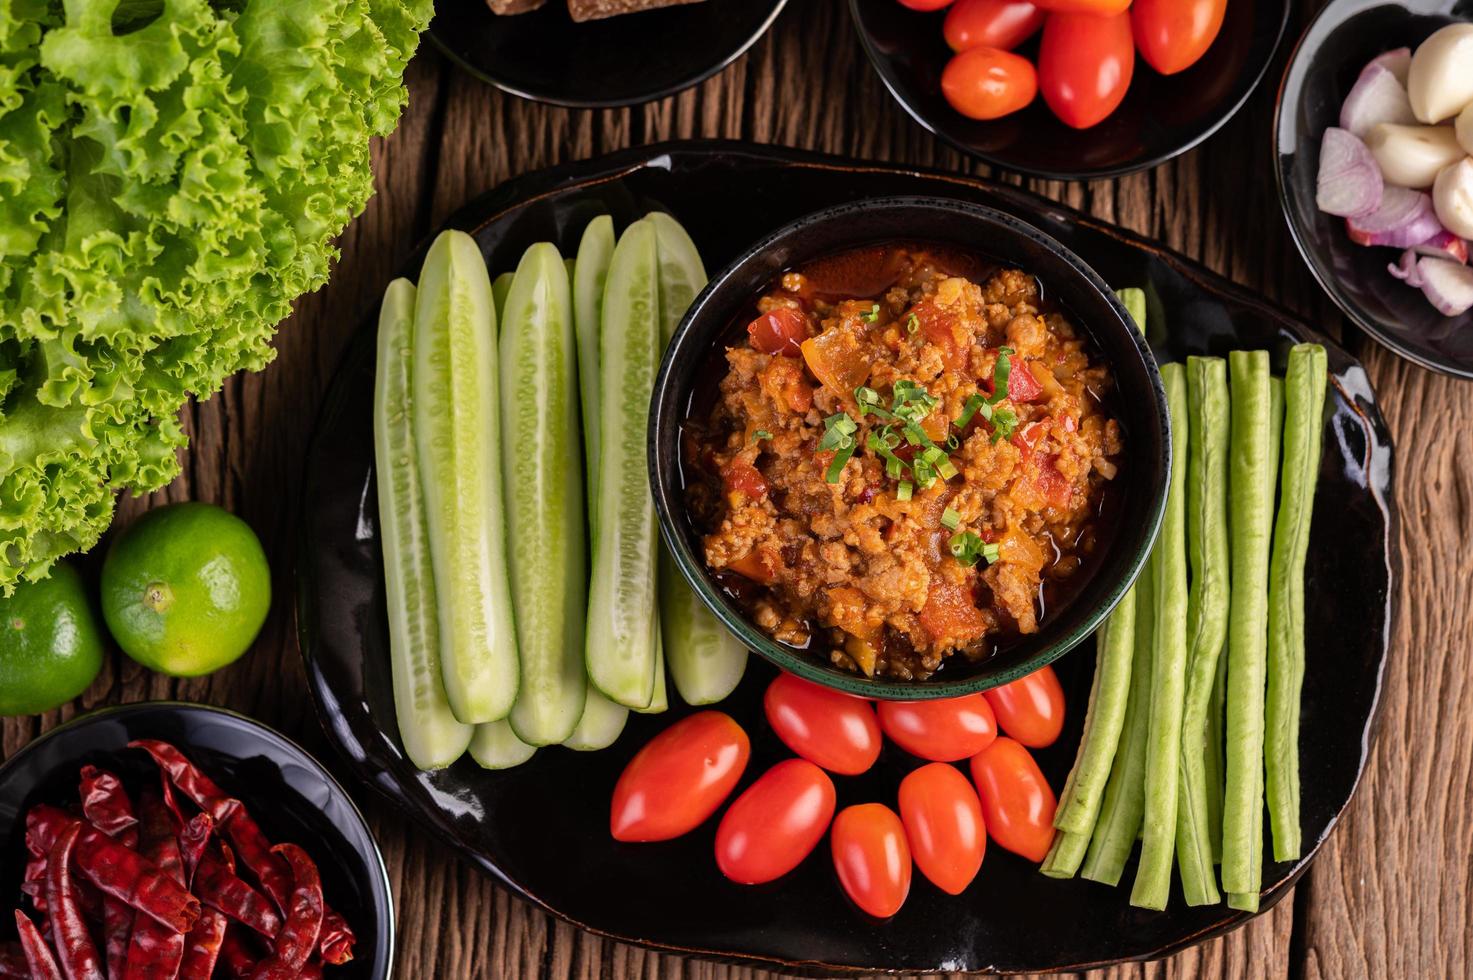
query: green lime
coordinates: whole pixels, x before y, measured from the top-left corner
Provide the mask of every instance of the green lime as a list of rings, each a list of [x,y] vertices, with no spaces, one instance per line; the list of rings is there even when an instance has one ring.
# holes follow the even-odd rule
[[[150,510],[116,537],[106,557],[101,574],[101,602],[105,621],[122,650],[142,665],[171,676],[197,676],[213,672],[239,658],[253,642],[265,620],[270,603],[270,574],[263,548],[251,528],[239,518],[213,505],[187,501]]]
[[[86,689],[101,670],[104,645],[80,575],[71,565],[56,563],[45,581],[19,583],[10,598],[0,597],[0,715],[24,715],[44,712],[72,700]]]

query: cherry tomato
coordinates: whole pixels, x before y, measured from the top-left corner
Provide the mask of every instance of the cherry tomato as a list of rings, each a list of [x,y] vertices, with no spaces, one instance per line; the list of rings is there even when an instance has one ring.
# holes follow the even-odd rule
[[[796,754],[827,770],[844,775],[856,775],[867,771],[877,759],[882,745],[881,733],[874,710],[867,701],[782,673],[768,686],[764,699],[766,717],[774,732]]]
[[[988,47],[1011,51],[1042,27],[1046,14],[1037,5],[1026,0],[958,0],[946,15],[943,25],[944,38],[953,51],[960,52],[976,47]]]
[[[889,918],[900,909],[908,895],[912,872],[912,862],[903,825],[895,813],[883,804],[870,803],[847,807],[834,819],[831,832],[831,847],[835,868],[842,886],[851,899],[865,912],[878,918]]]
[[[971,694],[955,698],[913,702],[884,701],[877,704],[879,723],[886,736],[907,752],[930,761],[951,762],[971,757],[985,749],[996,738],[996,725],[992,710],[982,694]]]
[[[835,812],[835,789],[829,777],[819,767],[804,759],[787,759],[765,772],[731,804],[718,826],[715,842],[716,863],[724,875],[739,884],[758,884],[772,881],[791,871],[807,857],[822,838]]]
[[[910,9],[925,12],[929,12],[942,9],[951,4],[954,0],[899,0],[900,4]]]
[[[990,838],[1002,847],[1035,862],[1041,862],[1046,856],[1054,836],[1052,821],[1056,810],[1055,795],[1027,749],[1011,738],[999,737],[987,749],[972,758],[970,768],[979,795],[987,832]]]
[[[693,830],[713,814],[735,786],[748,762],[750,746],[746,733],[731,717],[719,711],[703,711],[676,722],[647,743],[628,763],[614,788],[609,829],[616,840],[633,842],[668,840]]]
[[[1218,35],[1225,16],[1226,0],[1136,0],[1131,9],[1131,19],[1135,43],[1142,57],[1161,74],[1170,75],[1188,68],[1202,57]]]
[[[966,889],[978,872],[985,854],[986,835],[982,811],[975,789],[955,767],[944,763],[930,763],[908,774],[900,784],[898,794],[899,811],[915,863],[926,877],[948,894],[957,895]]]
[[[1081,13],[1099,15],[1112,15],[1124,12],[1131,6],[1132,0],[1033,0],[1036,5],[1048,12]]]
[[[1056,741],[1062,729],[1065,715],[1065,703],[1061,686],[1052,667],[1047,665],[1010,683],[983,692],[1002,731],[1023,745],[1032,748],[1044,748]]]
[[[1083,129],[1096,125],[1110,115],[1125,97],[1133,74],[1134,54],[1129,13],[1122,12],[1109,16],[1073,13],[1053,13],[1045,23],[1038,59],[1039,86],[1045,100],[1057,117],[1070,126]]]
[[[807,323],[805,315],[794,307],[777,307],[753,320],[747,328],[751,346],[762,353],[783,355],[789,357],[799,357],[801,353],[800,343],[807,337]]]
[[[975,47],[955,55],[944,68],[941,81],[943,95],[951,106],[962,115],[979,120],[995,119],[1022,109],[1032,102],[1038,90],[1037,74],[1031,62],[1020,56],[997,48]]]
[[[722,470],[721,477],[728,492],[740,493],[753,500],[760,500],[767,492],[767,484],[760,471],[739,457],[734,459]]]

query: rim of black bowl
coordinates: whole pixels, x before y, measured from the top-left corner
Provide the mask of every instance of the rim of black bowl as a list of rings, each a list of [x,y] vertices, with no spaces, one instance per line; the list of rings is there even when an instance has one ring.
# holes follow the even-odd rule
[[[853,25],[872,67],[890,95],[915,122],[956,150],[1008,172],[1055,180],[1081,181],[1119,177],[1154,168],[1197,147],[1215,134],[1235,116],[1258,89],[1282,46],[1290,18],[1290,3],[1284,0],[1272,46],[1250,80],[1216,119],[1178,145],[1119,166],[1085,169],[1024,167],[997,155],[977,149],[934,125],[902,95],[899,86],[868,33],[861,25],[860,0],[848,0]]]
[[[786,6],[788,0],[772,0],[773,6],[768,16],[730,52],[707,67],[644,93],[613,99],[560,97],[538,92],[497,76],[463,58],[452,46],[440,38],[432,21],[425,32],[439,51],[459,68],[474,77],[506,93],[526,100],[568,109],[610,109],[637,106],[672,96],[707,80],[731,65],[765,35]]]
[[[368,844],[367,853],[372,855],[368,870],[376,885],[381,886],[383,902],[377,910],[386,964],[385,980],[393,976],[396,949],[397,929],[392,886],[380,846],[353,798],[336,778],[309,752],[294,740],[261,721],[231,709],[205,704],[172,700],[132,702],[92,709],[46,731],[23,745],[0,764],[0,787],[4,784],[11,771],[42,746],[60,735],[112,717],[163,710],[194,712],[231,718],[267,741],[273,741],[287,754],[295,756],[323,781],[354,818],[358,834]],[[339,831],[347,836],[346,829],[339,827]]]
[[[1169,475],[1171,460],[1170,416],[1160,372],[1148,344],[1115,294],[1094,269],[1056,239],[1023,220],[987,206],[936,197],[898,196],[835,205],[803,216],[760,239],[709,280],[689,308],[668,345],[657,374],[649,415],[647,446],[649,480],[662,535],[684,579],[727,630],[747,647],[782,669],[829,688],[879,700],[929,700],[956,697],[998,687],[1052,663],[1090,636],[1113,610],[1141,572],[1158,532],[1165,511],[1167,475],[1158,482],[1142,538],[1128,558],[1124,573],[1068,632],[1013,666],[991,673],[948,679],[909,682],[872,678],[835,668],[816,657],[780,644],[754,626],[708,578],[703,562],[694,554],[678,521],[680,473],[668,472],[659,452],[662,442],[674,440],[678,454],[679,429],[684,417],[673,366],[688,340],[695,319],[702,314],[712,295],[748,264],[805,229],[862,212],[884,209],[933,209],[963,213],[1017,233],[1061,258],[1114,311],[1120,329],[1130,337],[1151,384],[1151,393],[1162,428],[1163,474]],[[894,238],[867,238],[861,234],[853,242],[854,247]],[[729,321],[738,310],[716,311]],[[922,232],[914,240],[927,241]]]
[[[1283,152],[1286,98],[1292,84],[1295,101],[1302,95],[1305,71],[1301,61],[1306,52],[1305,44],[1329,15],[1344,20],[1347,10],[1361,11],[1380,6],[1401,6],[1391,0],[1333,0],[1317,12],[1302,32],[1288,58],[1275,100],[1270,148],[1280,209],[1292,240],[1304,263],[1322,290],[1348,318],[1382,345],[1399,356],[1426,369],[1465,380],[1473,380],[1473,367],[1464,367],[1431,357],[1404,342],[1398,335],[1381,327],[1380,323],[1343,297],[1332,271],[1323,268],[1306,239],[1306,233],[1294,216],[1286,179],[1285,156]]]

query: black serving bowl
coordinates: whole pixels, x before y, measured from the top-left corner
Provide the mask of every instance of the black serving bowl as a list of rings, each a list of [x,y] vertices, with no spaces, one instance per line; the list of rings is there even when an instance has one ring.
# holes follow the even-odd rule
[[[1073,128],[1057,119],[1040,97],[1024,110],[996,120],[976,121],[957,113],[941,94],[940,75],[953,54],[941,34],[946,11],[920,14],[892,0],[849,0],[854,23],[873,66],[892,95],[917,122],[959,150],[1006,170],[1053,179],[1089,179],[1117,176],[1153,167],[1200,144],[1227,122],[1247,100],[1267,72],[1286,30],[1291,4],[1286,0],[1230,0],[1218,38],[1197,63],[1177,75],[1161,76],[1138,56],[1128,94],[1113,115],[1085,131]],[[1037,38],[1025,42],[1018,51],[1036,63]]]
[[[299,843],[318,865],[327,902],[344,916],[357,937],[352,961],[329,971],[333,977],[383,980],[392,974],[394,950],[394,911],[386,870],[376,842],[350,796],[316,760],[286,737],[247,717],[223,709],[179,702],[148,702],[100,709],[73,719],[25,745],[0,766],[0,891],[7,903],[0,936],[13,932],[8,909],[19,902],[20,871],[25,865],[25,812],[40,802],[64,807],[77,802],[79,770],[88,763],[118,774],[132,795],[145,786],[157,786],[158,770],[143,751],[127,749],[127,742],[144,737],[174,744],[227,793],[240,799],[271,841]]]
[[[805,216],[756,243],[713,279],[691,306],[669,346],[656,381],[650,413],[650,480],[664,536],[682,573],[711,610],[741,642],[785,670],[830,687],[872,698],[910,700],[958,696],[1001,685],[1052,662],[1091,634],[1137,576],[1153,543],[1164,507],[1170,464],[1169,417],[1157,364],[1132,320],[1099,275],[1060,243],[1019,218],[979,205],[935,198],[894,197],[843,204]],[[836,667],[815,655],[778,643],[753,624],[711,576],[700,553],[700,538],[684,506],[679,433],[712,352],[729,339],[734,324],[768,285],[788,269],[843,250],[888,242],[913,242],[951,246],[1036,275],[1045,297],[1087,333],[1113,372],[1118,394],[1115,406],[1127,446],[1114,492],[1121,502],[1107,545],[1080,574],[1086,577],[1070,600],[1044,617],[1037,632],[1017,639],[978,664],[953,656],[930,680],[909,682],[868,678]]]
[[[1430,304],[1421,292],[1391,277],[1386,267],[1398,258],[1399,249],[1357,246],[1347,237],[1344,219],[1321,213],[1315,204],[1320,142],[1325,128],[1338,125],[1340,106],[1365,64],[1381,53],[1402,46],[1414,48],[1431,33],[1449,23],[1473,19],[1473,0],[1415,0],[1405,3],[1388,3],[1383,0],[1332,0],[1309,25],[1291,56],[1278,96],[1274,121],[1276,169],[1280,199],[1291,235],[1309,268],[1328,294],[1352,321],[1393,351],[1424,367],[1465,378],[1473,378],[1473,310],[1458,317],[1445,317]]]

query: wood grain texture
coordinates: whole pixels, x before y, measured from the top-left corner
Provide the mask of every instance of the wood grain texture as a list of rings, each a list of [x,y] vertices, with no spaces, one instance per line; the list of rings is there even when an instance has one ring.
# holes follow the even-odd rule
[[[278,361],[261,374],[231,379],[219,395],[184,412],[192,443],[179,481],[149,499],[120,501],[119,522],[166,500],[204,499],[235,509],[260,532],[276,571],[274,611],[252,654],[212,678],[166,681],[115,655],[95,685],[73,704],[37,719],[6,719],[0,729],[0,755],[7,756],[47,728],[97,704],[173,697],[228,706],[261,718],[297,737],[331,766],[336,763],[312,716],[291,630],[290,589],[299,488],[310,423],[346,340],[415,243],[469,198],[527,170],[661,139],[699,136],[741,138],[968,172],[987,173],[933,139],[890,100],[858,47],[841,0],[793,0],[768,37],[718,77],[668,100],[629,110],[569,111],[522,102],[455,71],[427,45],[409,69],[410,105],[396,134],[373,148],[378,193],[341,241],[342,257],[327,288],[303,300],[277,337]],[[1364,786],[1297,894],[1233,934],[1161,962],[1099,972],[1100,978],[1468,977],[1473,970],[1473,575],[1473,387],[1417,369],[1352,333],[1346,341],[1366,362],[1396,440],[1403,574],[1383,702],[1383,727]],[[466,980],[766,980],[766,972],[659,955],[586,935],[511,897],[431,843],[365,791],[358,794],[383,845],[399,910],[400,977]],[[1299,262],[1275,205],[1267,136],[1276,73],[1241,114],[1205,146],[1149,173],[1079,184],[1004,178],[1161,240],[1340,334],[1342,319]],[[1318,4],[1297,0],[1297,26]],[[100,552],[82,564],[94,572]]]

